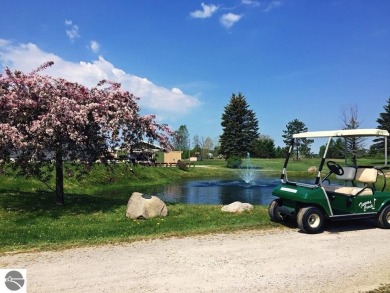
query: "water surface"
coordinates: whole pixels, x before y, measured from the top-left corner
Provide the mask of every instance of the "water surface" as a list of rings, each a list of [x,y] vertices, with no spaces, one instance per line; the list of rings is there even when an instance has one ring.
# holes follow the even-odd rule
[[[163,201],[173,203],[202,204],[229,204],[235,201],[239,201],[254,204],[268,205],[275,197],[272,194],[272,189],[280,183],[280,179],[276,178],[266,177],[267,178],[257,179],[249,183],[245,183],[242,179],[230,179],[232,180],[220,179],[190,180],[177,183],[173,183],[163,186],[159,186],[144,188],[137,190],[146,194],[155,195],[162,199]]]

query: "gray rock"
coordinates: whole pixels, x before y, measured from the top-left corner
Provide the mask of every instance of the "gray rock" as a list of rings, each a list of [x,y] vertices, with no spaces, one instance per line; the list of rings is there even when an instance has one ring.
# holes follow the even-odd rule
[[[162,200],[155,196],[147,196],[142,194],[138,192],[134,192],[129,199],[126,212],[126,217],[133,219],[149,219],[154,217],[167,216],[168,212],[167,206]]]
[[[248,203],[242,203],[238,201],[237,201],[227,205],[223,206],[221,210],[225,212],[238,213],[244,212],[245,211],[249,211],[253,209],[253,205],[252,205]]]

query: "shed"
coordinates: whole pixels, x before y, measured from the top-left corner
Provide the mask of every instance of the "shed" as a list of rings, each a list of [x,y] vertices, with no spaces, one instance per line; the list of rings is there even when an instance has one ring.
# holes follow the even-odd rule
[[[159,151],[157,152],[156,153],[156,163],[176,163],[180,160],[182,160],[182,151],[173,151],[167,152]]]

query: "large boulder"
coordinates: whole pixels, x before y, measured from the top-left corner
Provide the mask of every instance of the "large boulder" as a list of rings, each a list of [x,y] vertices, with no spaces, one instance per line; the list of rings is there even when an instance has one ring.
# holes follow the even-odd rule
[[[310,166],[308,169],[308,173],[312,174],[316,174],[317,173],[317,169],[316,166]]]
[[[167,206],[162,200],[155,196],[148,196],[138,192],[134,192],[129,199],[126,212],[126,217],[133,219],[147,219],[155,217],[163,216],[167,216],[168,212]]]
[[[238,213],[244,212],[245,211],[249,211],[253,209],[253,205],[252,205],[248,203],[242,203],[238,201],[237,201],[227,205],[223,206],[221,210],[225,212]]]

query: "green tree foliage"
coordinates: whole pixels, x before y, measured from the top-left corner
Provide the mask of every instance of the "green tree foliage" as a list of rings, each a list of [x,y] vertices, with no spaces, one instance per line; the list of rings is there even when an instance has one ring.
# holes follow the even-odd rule
[[[175,150],[184,151],[189,148],[189,133],[187,129],[186,125],[182,125],[173,133],[172,143]]]
[[[332,140],[330,144],[328,149],[327,156],[329,158],[333,158],[335,159],[344,157],[344,153],[345,145],[344,140],[341,138],[337,138],[336,140]],[[326,146],[324,145],[320,147],[320,150],[319,155],[322,157],[325,151]]]
[[[275,156],[275,147],[274,140],[268,136],[262,135],[260,135],[258,139],[255,140],[254,145],[254,150],[253,154],[251,154],[252,157],[263,158],[274,158]]]
[[[297,134],[303,132],[307,132],[308,130],[305,124],[297,119],[295,119],[291,121],[286,125],[286,130],[282,130],[284,134],[282,136],[284,139],[284,143],[288,146],[290,145],[291,139],[293,135],[293,134]],[[311,152],[310,146],[313,142],[313,140],[305,138],[303,139],[296,139],[295,142],[296,155],[296,159],[299,160],[299,155],[307,156],[310,155],[310,150]]]
[[[286,156],[287,151],[286,147],[283,148],[279,146],[275,148],[275,158],[285,158]]]
[[[390,132],[390,98],[388,98],[387,103],[383,108],[384,108],[384,112],[380,113],[379,118],[375,121],[378,123],[378,127],[376,128],[386,130]],[[381,138],[377,138],[373,140],[374,144],[371,147],[371,152],[374,153],[383,153],[384,151],[384,139],[382,136]],[[390,147],[389,143],[387,144],[388,148],[388,152],[390,151]]]
[[[221,125],[223,129],[223,133],[220,137],[220,142],[221,146],[220,150],[220,154],[224,155],[227,159],[233,156],[245,157],[248,152],[253,153],[253,144],[258,136],[258,121],[253,111],[249,109],[249,106],[246,101],[244,96],[240,93],[238,95],[232,94],[229,104],[225,108],[225,110],[222,116],[222,120]]]
[[[235,169],[240,168],[242,164],[242,160],[241,157],[234,155],[232,156],[230,156],[227,160],[227,167],[230,168]]]
[[[202,150],[201,149],[200,143],[200,139],[198,135],[195,135],[192,140],[192,153],[194,156],[197,152],[198,153],[200,154]]]

